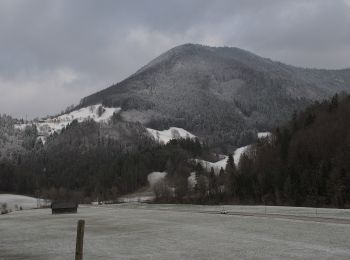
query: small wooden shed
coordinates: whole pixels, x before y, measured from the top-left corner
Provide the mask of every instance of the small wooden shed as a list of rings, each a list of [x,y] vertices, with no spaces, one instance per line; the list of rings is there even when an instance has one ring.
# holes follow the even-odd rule
[[[51,206],[52,212],[52,214],[56,214],[73,213],[77,213],[78,203],[74,202],[70,202],[54,201],[56,202],[52,202]]]

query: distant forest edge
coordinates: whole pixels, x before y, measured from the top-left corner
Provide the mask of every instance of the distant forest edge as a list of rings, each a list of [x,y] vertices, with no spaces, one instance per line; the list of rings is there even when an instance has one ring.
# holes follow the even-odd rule
[[[27,127],[23,132],[14,128],[15,120],[5,115],[0,116],[0,192],[32,195],[49,199],[71,199],[82,202],[90,202],[96,200],[113,200],[125,194],[131,193],[147,185],[147,174],[156,171],[167,171],[167,177],[155,185],[156,201],[161,202],[213,204],[221,203],[244,204],[259,204],[350,208],[350,96],[343,94],[324,101],[317,102],[300,112],[295,112],[290,120],[274,130],[272,136],[258,140],[242,157],[236,167],[231,155],[226,166],[218,174],[211,170],[207,170],[200,164],[195,163],[194,158],[209,158],[212,152],[209,146],[197,139],[187,139],[173,140],[166,144],[160,144],[150,137],[140,123],[126,121],[116,113],[108,123],[97,123],[92,120],[80,123],[73,121],[58,135],[52,135],[44,145],[38,140],[36,127]],[[189,185],[188,178],[194,173],[194,185]]]

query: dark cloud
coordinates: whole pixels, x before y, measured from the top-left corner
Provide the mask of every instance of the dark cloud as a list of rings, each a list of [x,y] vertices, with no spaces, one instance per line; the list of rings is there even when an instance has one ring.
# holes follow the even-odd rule
[[[156,56],[170,48],[182,43],[191,42],[217,46],[234,46],[250,50],[260,55],[291,64],[310,67],[335,68],[350,67],[350,0],[344,0],[297,0],[293,1],[273,0],[224,0],[220,1],[198,0],[178,0],[174,1],[152,0],[148,1],[80,0],[59,0],[55,1],[37,0],[2,0],[0,6],[0,112],[22,117],[27,114],[31,117],[54,113],[59,111],[69,104],[79,102],[80,98],[125,78]]]

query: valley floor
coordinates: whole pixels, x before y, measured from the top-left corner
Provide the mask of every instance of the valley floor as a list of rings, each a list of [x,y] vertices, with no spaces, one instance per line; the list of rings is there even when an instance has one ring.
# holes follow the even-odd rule
[[[77,219],[82,219],[86,220],[84,247],[84,259],[350,259],[350,210],[322,209],[318,210],[307,208],[248,206],[216,206],[140,204],[136,203],[93,207],[82,206],[78,210],[78,214],[52,215],[50,209],[42,209],[18,211],[0,216],[0,259],[73,259],[75,247],[75,232]],[[219,214],[223,211],[228,214]]]

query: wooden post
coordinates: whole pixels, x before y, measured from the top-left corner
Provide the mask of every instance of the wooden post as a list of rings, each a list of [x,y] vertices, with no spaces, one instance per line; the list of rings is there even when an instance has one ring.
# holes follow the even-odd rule
[[[76,243],[76,247],[75,260],[82,260],[83,258],[83,245],[84,231],[85,221],[83,220],[79,220],[77,226],[77,232]]]

